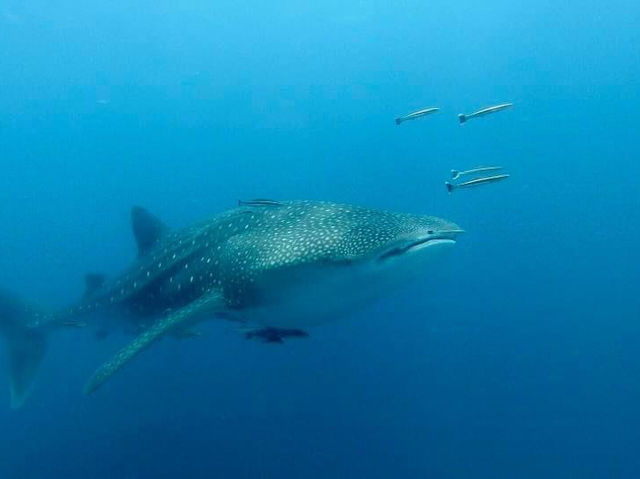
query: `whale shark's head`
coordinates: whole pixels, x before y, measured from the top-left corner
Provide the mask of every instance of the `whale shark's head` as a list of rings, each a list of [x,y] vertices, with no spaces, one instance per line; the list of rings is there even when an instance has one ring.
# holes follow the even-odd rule
[[[348,261],[356,265],[366,265],[373,270],[378,269],[395,269],[408,267],[413,270],[419,270],[419,265],[430,258],[448,249],[456,243],[456,238],[462,231],[457,225],[448,221],[437,217],[377,212],[361,218],[351,226],[347,235],[343,238],[346,248],[353,250]]]
[[[246,233],[230,238],[226,248],[227,294],[238,307],[247,310],[247,319],[279,327],[300,327],[301,322],[313,324],[337,317],[379,297],[422,275],[428,275],[435,260],[454,245],[457,237],[462,231],[456,224],[437,217],[394,213],[349,205],[309,202],[290,202],[250,209],[252,219]]]

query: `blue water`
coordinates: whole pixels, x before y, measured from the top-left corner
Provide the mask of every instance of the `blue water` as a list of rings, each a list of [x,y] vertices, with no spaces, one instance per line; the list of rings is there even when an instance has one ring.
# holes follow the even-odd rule
[[[206,324],[205,337],[188,341],[166,340],[153,347],[91,398],[82,396],[82,386],[94,369],[129,339],[119,334],[100,342],[82,330],[54,336],[31,397],[21,410],[9,410],[8,391],[0,405],[0,477],[5,478],[382,478],[640,478],[640,220],[640,4],[635,0],[593,1],[505,0],[313,2],[143,1],[139,2],[10,0],[0,3],[0,286],[48,307],[62,307],[78,300],[87,270],[118,274],[136,255],[129,227],[129,207],[141,203],[177,228],[234,206],[238,198],[318,199],[441,216],[455,221],[466,229],[443,271],[425,271],[424,278],[356,315],[312,330],[309,338],[275,346],[246,341],[227,323]],[[512,176],[505,182],[447,195],[443,184],[452,169],[481,164],[502,164]],[[515,102],[512,109],[459,126],[455,115],[505,101]],[[393,118],[426,106],[440,106],[440,113],[396,127]],[[5,369],[0,370],[0,384],[8,383]]]

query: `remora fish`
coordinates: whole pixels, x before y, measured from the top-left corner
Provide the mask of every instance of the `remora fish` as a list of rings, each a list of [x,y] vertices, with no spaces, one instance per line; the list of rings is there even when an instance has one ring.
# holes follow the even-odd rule
[[[459,188],[464,188],[473,187],[485,184],[496,182],[507,178],[511,175],[505,174],[487,177],[479,178],[465,182],[457,184],[453,184],[449,182],[445,182],[446,188],[450,194],[454,189]]]
[[[497,112],[511,107],[514,103],[507,103],[484,108],[473,113],[469,114],[459,114],[458,117],[460,124],[464,123],[468,120],[474,118]]]
[[[251,200],[238,200],[238,206],[280,206],[281,202],[275,200],[265,199],[253,199]]]
[[[402,122],[422,117],[439,111],[439,108],[435,107],[431,107],[413,112],[401,117],[396,118],[395,121],[396,125],[400,125]]]
[[[41,313],[5,295],[0,295],[0,332],[7,338],[12,399],[13,406],[19,406],[26,396],[45,351],[47,333],[73,323],[90,313],[108,310],[120,313],[143,332],[98,370],[85,387],[87,393],[94,391],[141,351],[168,333],[181,336],[200,320],[216,316],[262,327],[246,335],[275,343],[289,336],[305,336],[304,329],[347,314],[425,273],[432,259],[452,246],[461,230],[453,223],[435,217],[393,213],[349,205],[306,201],[274,202],[262,199],[213,217],[209,220],[180,231],[171,231],[146,210],[135,206],[132,212],[133,229],[139,252],[138,260],[120,276],[107,281],[100,275],[88,275],[87,291],[81,301],[67,310],[54,314]]]
[[[453,181],[463,176],[474,175],[491,171],[501,170],[504,167],[498,166],[491,166],[489,167],[479,167],[467,170],[461,171],[453,169],[451,170],[451,174]]]

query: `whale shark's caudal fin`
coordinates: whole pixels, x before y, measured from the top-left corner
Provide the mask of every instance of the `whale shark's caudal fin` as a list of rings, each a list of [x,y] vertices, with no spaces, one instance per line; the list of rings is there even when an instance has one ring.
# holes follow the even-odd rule
[[[29,394],[40,363],[46,351],[46,339],[44,333],[36,328],[33,321],[38,313],[27,305],[22,303],[8,294],[0,291],[0,335],[4,338],[8,357],[8,371],[10,383],[11,405],[14,409],[20,407]]]

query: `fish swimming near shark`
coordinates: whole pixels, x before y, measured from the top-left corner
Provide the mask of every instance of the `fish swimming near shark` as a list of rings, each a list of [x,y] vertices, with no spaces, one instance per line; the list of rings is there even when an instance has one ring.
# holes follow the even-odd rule
[[[510,174],[501,174],[487,177],[478,178],[464,182],[455,184],[447,181],[445,184],[448,192],[450,193],[459,188],[470,188],[497,182],[509,178]]]
[[[399,125],[406,121],[413,120],[438,112],[440,108],[434,107],[430,107],[428,108],[422,109],[408,114],[404,116],[398,117],[395,120],[395,125]]]
[[[138,258],[124,273],[111,279],[94,273],[86,277],[87,291],[78,302],[65,310],[53,313],[45,312],[0,292],[0,333],[5,339],[13,407],[19,406],[28,395],[39,365],[45,354],[48,335],[58,329],[83,326],[96,312],[113,312],[135,326],[140,334],[97,370],[85,387],[87,394],[95,391],[139,353],[166,335],[190,336],[193,325],[208,318],[219,318],[256,326],[244,336],[277,343],[288,337],[305,337],[308,328],[350,313],[420,276],[429,274],[432,260],[453,246],[462,230],[454,223],[436,217],[387,212],[358,206],[308,201],[261,200],[240,202],[241,206],[181,230],[171,230],[156,217],[141,207],[134,207],[131,214],[133,231],[138,247]]]
[[[471,119],[480,117],[500,111],[507,109],[513,106],[513,103],[506,103],[484,108],[470,114],[458,114],[459,123],[462,124]]]
[[[460,171],[462,170],[451,169],[451,176],[452,180],[456,180],[464,176],[476,175],[479,174],[501,170],[504,168],[500,166],[482,166],[471,169],[467,170]]]

